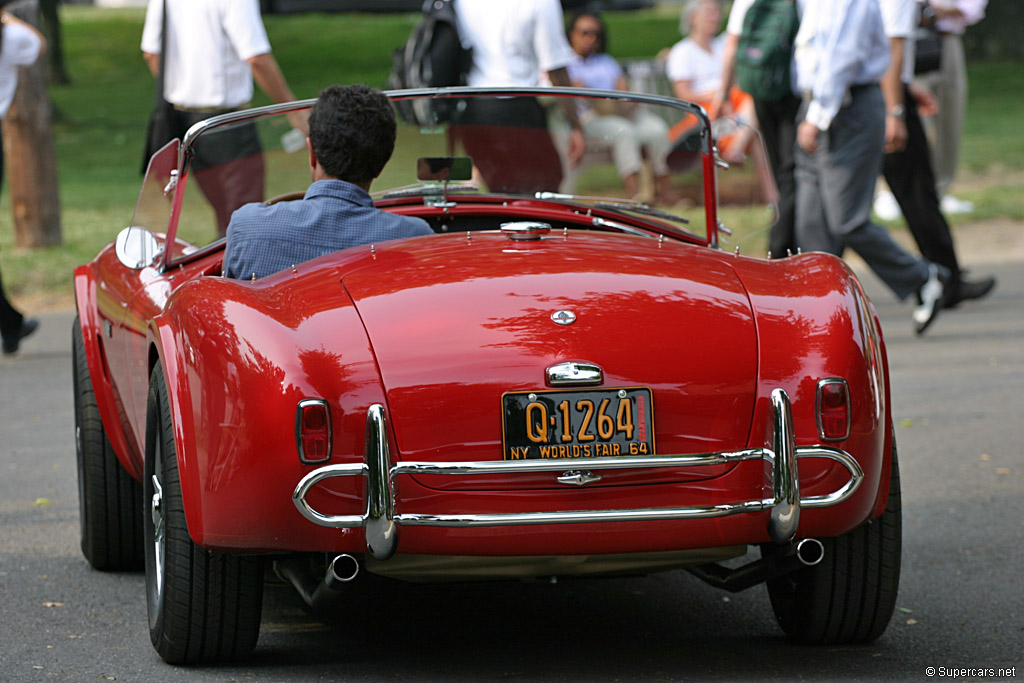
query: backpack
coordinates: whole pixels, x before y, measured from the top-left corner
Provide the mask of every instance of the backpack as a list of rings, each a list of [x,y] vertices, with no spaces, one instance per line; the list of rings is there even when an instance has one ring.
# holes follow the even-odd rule
[[[736,80],[740,88],[757,100],[768,101],[777,101],[791,93],[790,72],[794,42],[800,24],[794,0],[755,0],[745,15],[736,55]]]
[[[453,0],[426,0],[423,9],[423,16],[404,46],[393,51],[393,67],[388,82],[388,89],[424,88],[464,85],[472,62],[471,51],[463,48],[458,33]],[[396,102],[396,107],[401,117],[407,122],[419,125],[432,125],[449,120],[455,103],[441,101],[432,103],[420,100],[415,102]]]

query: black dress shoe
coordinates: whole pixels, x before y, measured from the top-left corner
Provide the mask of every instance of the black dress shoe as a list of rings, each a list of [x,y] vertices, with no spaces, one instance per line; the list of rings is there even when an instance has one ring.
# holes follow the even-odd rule
[[[990,276],[976,281],[970,281],[965,279],[961,279],[958,290],[952,292],[950,297],[945,304],[945,308],[953,308],[963,301],[982,298],[988,295],[995,288],[997,278]]]
[[[2,336],[2,349],[4,354],[7,355],[17,353],[21,340],[29,336],[35,332],[39,325],[39,321],[31,318],[25,318],[22,323],[21,328],[15,333]]]

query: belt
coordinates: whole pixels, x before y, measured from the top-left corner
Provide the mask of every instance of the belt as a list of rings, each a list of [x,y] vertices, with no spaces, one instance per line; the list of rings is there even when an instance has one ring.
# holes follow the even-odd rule
[[[241,105],[229,108],[217,107],[189,107],[173,104],[171,105],[175,110],[189,113],[210,114],[219,114],[239,111],[246,108],[249,105]]]
[[[877,87],[878,83],[873,82],[871,83],[858,84],[847,87],[842,102],[842,106],[848,106],[852,101],[852,97],[859,92],[872,87]],[[813,98],[813,92],[810,90],[806,90],[802,92],[802,98],[805,103],[810,102]]]

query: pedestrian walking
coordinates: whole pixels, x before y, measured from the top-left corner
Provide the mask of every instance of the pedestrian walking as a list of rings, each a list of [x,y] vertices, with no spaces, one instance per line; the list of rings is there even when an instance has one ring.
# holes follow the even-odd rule
[[[45,49],[45,41],[41,33],[34,27],[8,13],[5,8],[12,0],[0,0],[0,121],[5,117],[12,103],[18,82],[19,68],[33,64]],[[0,278],[0,337],[3,354],[9,355],[17,352],[23,339],[35,332],[39,325],[38,320],[26,317],[11,304],[6,296]],[[3,166],[2,137],[0,137],[0,184],[3,177]]]

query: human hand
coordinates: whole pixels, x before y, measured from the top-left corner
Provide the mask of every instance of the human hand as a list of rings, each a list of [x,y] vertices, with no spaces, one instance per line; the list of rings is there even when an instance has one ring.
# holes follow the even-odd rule
[[[923,116],[933,116],[939,113],[940,106],[937,99],[933,93],[928,89],[913,83],[910,83],[910,90],[918,109],[919,114]]]
[[[887,115],[885,121],[885,140],[883,149],[885,154],[890,154],[905,150],[908,135],[906,123],[902,117]]]
[[[570,166],[574,168],[579,165],[585,151],[585,145],[584,134],[580,128],[575,128],[570,132],[568,151],[568,157]]]
[[[308,137],[309,133],[309,123],[308,125],[309,113],[308,109],[302,111],[292,112],[287,115],[289,121],[293,128],[300,131],[303,135]]]
[[[712,97],[709,106],[708,114],[711,119],[715,119],[719,117],[730,115],[732,111],[731,102],[724,92],[716,92]]]
[[[818,127],[806,120],[800,123],[797,130],[797,140],[799,147],[809,154],[814,154],[818,149],[818,138],[821,131]]]

